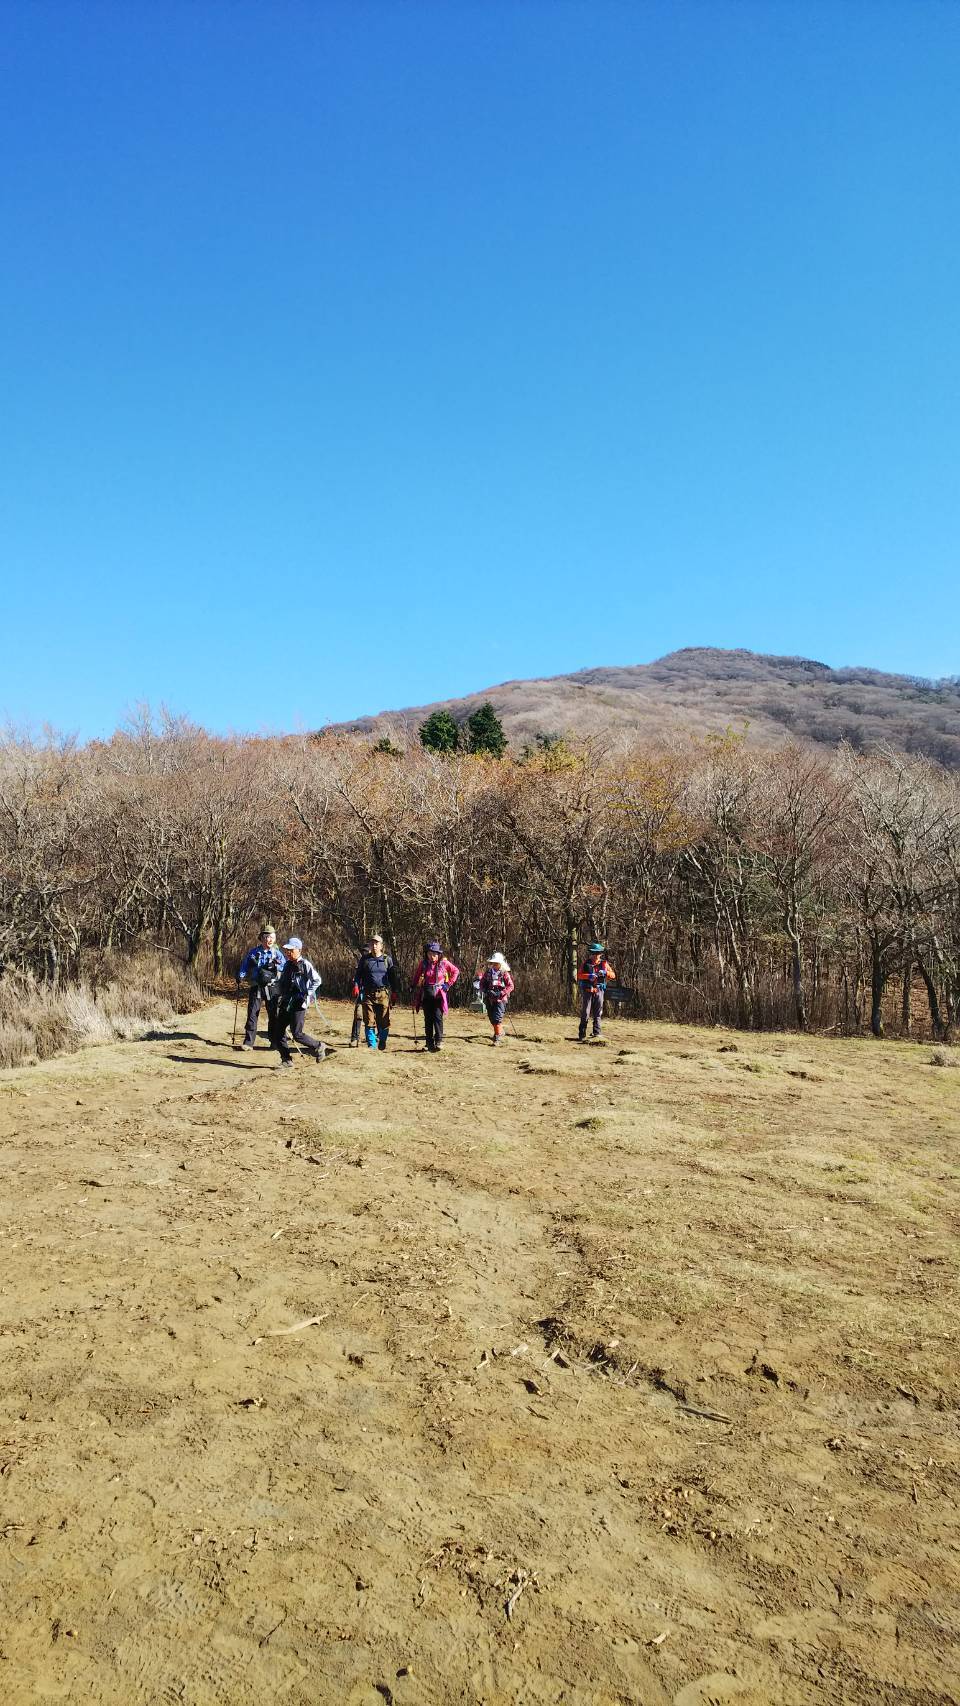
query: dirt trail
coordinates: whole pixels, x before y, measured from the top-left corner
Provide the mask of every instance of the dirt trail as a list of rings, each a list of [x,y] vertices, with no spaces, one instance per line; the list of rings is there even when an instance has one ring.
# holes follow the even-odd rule
[[[0,1076],[5,1188],[0,1215],[0,1696],[5,1701],[230,1706],[243,1702],[635,1706],[889,1701],[923,1706],[960,1699],[960,1561],[955,1288],[960,1072],[929,1067],[926,1051],[611,1023],[606,1048],[577,1048],[562,1021],[518,1021],[523,1037],[494,1052],[476,1020],[455,1014],[442,1056],[415,1054],[406,1015],[387,1055],[346,1049],[350,1010],[329,1007],[340,1042],[332,1059],[281,1075],[270,1052],[230,1049],[231,1008],[222,1003],[145,1043],[115,1045]]]

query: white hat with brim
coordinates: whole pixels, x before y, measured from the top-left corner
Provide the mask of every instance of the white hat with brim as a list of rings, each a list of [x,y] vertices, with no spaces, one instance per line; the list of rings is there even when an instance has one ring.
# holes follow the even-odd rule
[[[489,957],[486,963],[490,965],[506,966],[507,964],[504,954],[499,951]]]

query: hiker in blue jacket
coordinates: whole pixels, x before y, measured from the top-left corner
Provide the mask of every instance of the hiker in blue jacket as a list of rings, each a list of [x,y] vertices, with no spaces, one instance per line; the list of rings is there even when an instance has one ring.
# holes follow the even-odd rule
[[[238,990],[244,980],[249,980],[250,985],[242,1049],[254,1049],[261,1004],[266,1003],[269,1031],[277,990],[277,983],[285,964],[284,955],[276,944],[276,933],[272,926],[264,925],[259,936],[258,944],[250,948],[244,956],[237,974]]]
[[[322,1061],[326,1053],[325,1044],[305,1033],[304,1026],[307,1008],[314,1000],[322,980],[312,963],[303,954],[303,944],[300,938],[293,936],[283,946],[286,962],[279,980],[275,1015],[270,1034],[272,1046],[280,1052],[282,1068],[291,1068],[293,1051],[285,1039],[288,1029],[294,1043],[309,1054],[315,1062]]]
[[[392,957],[385,955],[382,935],[376,934],[370,938],[355,971],[353,990],[354,999],[362,1001],[364,1027],[368,1048],[386,1050],[389,1036],[391,1008],[398,994],[395,966]]]

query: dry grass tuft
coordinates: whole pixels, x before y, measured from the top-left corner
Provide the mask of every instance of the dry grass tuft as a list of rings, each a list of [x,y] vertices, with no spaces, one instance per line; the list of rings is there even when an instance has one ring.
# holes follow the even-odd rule
[[[204,992],[198,980],[183,968],[166,961],[128,960],[118,962],[107,980],[96,987],[86,980],[63,986],[41,984],[29,973],[10,974],[0,982],[0,1069],[32,1064],[58,1054],[119,1039],[131,1039],[143,1033],[149,1026],[203,1005]]]

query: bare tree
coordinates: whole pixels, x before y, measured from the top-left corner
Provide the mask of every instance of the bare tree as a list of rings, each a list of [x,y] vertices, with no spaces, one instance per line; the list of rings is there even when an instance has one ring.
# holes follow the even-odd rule
[[[143,710],[109,741],[87,745],[7,731],[0,741],[0,966],[22,967],[44,977],[108,975],[112,956],[140,942],[222,973],[243,944],[257,913],[296,924],[344,977],[353,953],[374,925],[384,931],[402,964],[430,931],[463,963],[494,942],[518,964],[527,1000],[570,1000],[582,935],[611,940],[620,970],[635,981],[645,1013],[759,1024],[869,1026],[880,1036],[893,1017],[889,987],[897,982],[901,1032],[927,1024],[911,1001],[917,973],[926,992],[931,1034],[949,1035],[960,1017],[960,778],[928,762],[887,748],[825,757],[799,747],[764,753],[733,737],[658,752],[624,743],[544,741],[517,760],[408,751],[358,738],[220,740],[181,720]]]
[[[755,842],[766,863],[779,904],[781,924],[788,943],[795,1020],[801,1031],[808,1027],[808,1008],[804,977],[806,937],[814,893],[821,890],[827,863],[838,852],[838,827],[846,802],[846,783],[819,755],[795,745],[768,757],[759,774],[759,785],[755,802]]]

